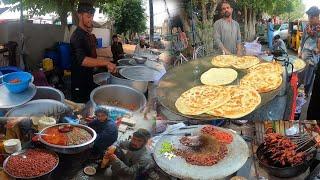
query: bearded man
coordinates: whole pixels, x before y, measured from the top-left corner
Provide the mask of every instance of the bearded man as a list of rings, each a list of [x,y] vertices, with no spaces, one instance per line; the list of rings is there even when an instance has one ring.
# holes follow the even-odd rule
[[[224,54],[234,54],[241,55],[241,37],[240,28],[238,22],[232,19],[233,8],[231,6],[229,2],[223,1],[220,5],[221,14],[223,17],[215,22],[214,25],[214,39],[215,43],[223,53]]]

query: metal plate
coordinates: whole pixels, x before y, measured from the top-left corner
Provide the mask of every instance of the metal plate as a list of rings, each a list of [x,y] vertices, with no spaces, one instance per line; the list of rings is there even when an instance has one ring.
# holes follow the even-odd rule
[[[61,115],[70,111],[72,110],[67,106],[59,101],[46,99],[41,99],[39,100],[34,100],[27,103],[23,105],[10,110],[6,115],[6,117],[16,117],[27,116],[25,117],[32,116],[49,116],[58,117],[55,119],[59,119],[60,115]]]
[[[127,67],[120,69],[119,73],[124,77],[131,80],[140,81],[155,81],[161,78],[162,74],[162,73],[154,69],[143,66],[133,66],[131,67]]]
[[[164,155],[160,153],[161,146],[164,141],[168,141],[176,145],[180,144],[179,139],[182,136],[163,136],[157,143],[154,150],[154,158],[159,167],[167,173],[175,177],[183,179],[199,179],[203,180],[208,179],[221,179],[226,177],[232,174],[240,169],[244,165],[247,160],[249,156],[249,150],[247,145],[245,141],[238,135],[226,129],[215,127],[218,129],[229,133],[233,135],[233,142],[227,146],[228,148],[228,152],[227,156],[216,164],[212,166],[198,166],[189,164],[182,158],[178,156],[170,160],[167,159]],[[205,126],[194,126],[199,128],[191,129],[181,130],[175,133],[192,133],[192,135],[196,135],[200,133],[200,129]]]
[[[37,90],[36,86],[34,84],[30,83],[28,89],[24,91],[21,93],[16,94],[9,92],[7,88],[4,85],[0,85],[0,92],[1,96],[0,101],[0,108],[4,108],[3,109],[7,108],[11,108],[19,106],[24,104],[31,100],[35,95]]]
[[[203,85],[200,81],[200,75],[214,66],[210,63],[213,57],[206,57],[204,58],[198,59],[169,70],[161,79],[158,86],[157,91],[158,99],[162,106],[163,106],[174,113],[187,118],[200,120],[204,120],[223,119],[223,118],[216,117],[211,115],[204,114],[196,116],[185,115],[181,113],[177,110],[175,106],[175,102],[182,93],[188,90],[197,85]],[[260,93],[261,97],[261,103],[256,109],[264,105],[277,96],[281,90],[282,86],[281,86],[274,90],[267,93]],[[241,78],[248,73],[244,70],[237,70],[238,76],[236,80],[231,84],[234,85],[239,84]]]
[[[27,149],[14,153],[8,157],[7,157],[3,163],[3,165],[5,172],[9,175],[14,178],[23,179],[32,179],[41,177],[46,175],[50,173],[58,166],[59,162],[59,156],[54,152],[43,149],[40,150],[47,151],[48,153],[52,153],[55,156],[57,160],[57,164],[49,171],[45,173],[44,173],[41,175],[33,177],[17,177],[12,175],[7,171],[6,166],[7,163],[10,157],[17,155],[23,154],[29,149]]]

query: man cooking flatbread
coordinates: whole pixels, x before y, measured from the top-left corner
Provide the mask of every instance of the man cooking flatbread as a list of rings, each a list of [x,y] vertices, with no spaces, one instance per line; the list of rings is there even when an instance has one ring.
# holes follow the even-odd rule
[[[221,9],[221,13],[223,17],[215,22],[214,25],[214,41],[215,43],[224,54],[234,54],[241,55],[241,37],[239,24],[234,20],[232,18],[233,9],[229,3],[225,1],[220,4]]]
[[[89,99],[90,93],[94,89],[93,74],[93,68],[98,67],[107,67],[107,69],[113,72],[116,70],[116,66],[109,61],[100,59],[97,58],[96,47],[96,40],[91,33],[93,25],[92,23],[95,10],[91,4],[85,3],[80,3],[78,7],[78,11],[79,23],[78,27],[72,35],[70,40],[71,46],[72,59],[71,70],[71,76],[72,100],[76,102],[82,103],[86,103]]]

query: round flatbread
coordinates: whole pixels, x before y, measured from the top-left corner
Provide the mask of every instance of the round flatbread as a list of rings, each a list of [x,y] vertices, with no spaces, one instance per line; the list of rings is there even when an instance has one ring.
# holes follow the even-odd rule
[[[255,72],[251,72],[243,77],[240,81],[240,85],[249,86],[253,87],[256,90],[260,93],[263,93],[271,91],[278,88],[281,85],[282,81],[282,76],[279,74],[274,72],[272,73],[262,73],[254,71]]]
[[[224,85],[232,83],[237,77],[238,73],[234,70],[230,68],[211,68],[211,69],[202,74],[200,78],[201,82],[206,85]]]
[[[297,58],[299,59],[295,59],[293,63],[294,68],[294,72],[299,71],[305,68],[306,64],[304,60]]]
[[[252,71],[259,73],[268,73],[272,72],[280,74],[284,73],[283,72],[283,68],[281,64],[277,62],[274,61],[274,62],[261,63],[254,66],[249,69],[251,73],[252,72],[254,72]]]
[[[220,106],[226,103],[231,97],[229,92],[225,90],[225,88],[221,86],[211,86],[203,85],[201,86],[196,86],[185,92],[176,100],[175,105],[178,111],[183,114],[188,115],[199,115],[204,113],[210,110]]]
[[[259,63],[260,62],[259,58],[258,58],[254,56],[241,56],[243,57],[238,57],[237,59],[232,66],[237,69],[247,69]]]
[[[240,118],[249,114],[256,109],[256,108],[261,102],[261,97],[259,93],[254,89],[252,87],[242,86],[228,86],[226,89],[230,92],[231,96],[231,99],[225,104],[208,112],[207,113],[214,116],[228,118],[233,119]]]
[[[219,56],[215,56],[212,60],[212,64],[215,66],[220,67],[229,67],[233,65],[237,58],[237,56],[231,55],[217,55]]]

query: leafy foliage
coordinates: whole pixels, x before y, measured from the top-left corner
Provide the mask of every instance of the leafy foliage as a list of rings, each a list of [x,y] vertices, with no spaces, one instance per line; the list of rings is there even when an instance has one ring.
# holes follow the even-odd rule
[[[146,19],[145,10],[143,7],[143,1],[141,0],[116,0],[112,3],[109,3],[101,4],[102,11],[108,15],[114,22],[115,29],[117,33],[121,34],[122,33],[126,34],[127,33],[140,33],[145,31],[146,29]]]
[[[73,14],[76,10],[77,6],[79,2],[86,2],[98,5],[103,4],[114,1],[112,0],[22,0],[24,10],[28,11],[31,16],[36,15],[44,15],[48,13],[56,13],[58,14],[63,25],[66,25],[67,21],[67,17],[69,13],[73,12]],[[19,4],[20,0],[2,0],[4,4],[13,4],[17,5],[14,8],[18,10],[19,8]]]

